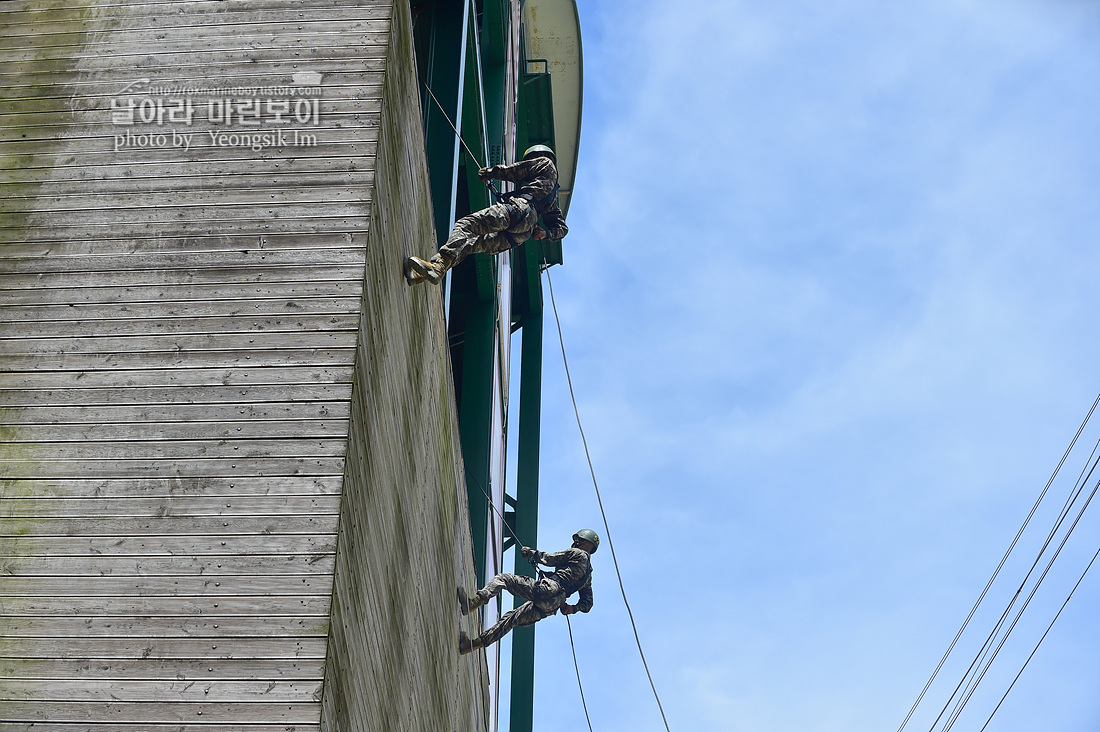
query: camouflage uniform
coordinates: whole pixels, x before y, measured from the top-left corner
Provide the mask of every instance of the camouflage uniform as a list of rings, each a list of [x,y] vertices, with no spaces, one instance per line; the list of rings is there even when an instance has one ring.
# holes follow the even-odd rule
[[[589,554],[581,549],[571,548],[554,553],[537,552],[531,560],[538,564],[558,568],[553,572],[545,575],[539,580],[515,574],[500,574],[492,578],[482,590],[478,591],[475,602],[477,606],[483,605],[505,588],[514,596],[527,600],[523,605],[504,614],[498,622],[479,636],[480,645],[484,647],[497,641],[517,626],[528,626],[557,612],[571,594],[579,592],[577,607],[578,612],[589,612],[593,606],[592,571]]]
[[[530,238],[541,214],[550,239],[559,240],[569,232],[557,200],[558,176],[555,164],[548,158],[539,156],[510,165],[498,165],[487,169],[489,177],[516,183],[516,190],[504,196],[506,200],[465,216],[456,222],[450,236],[437,255],[450,270],[471,253],[480,252],[494,254],[509,250]]]

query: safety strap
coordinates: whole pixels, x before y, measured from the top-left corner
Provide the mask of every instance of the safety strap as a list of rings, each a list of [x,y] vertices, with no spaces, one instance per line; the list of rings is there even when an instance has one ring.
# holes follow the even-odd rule
[[[527,193],[519,193],[512,191],[500,194],[500,200],[509,203],[514,199],[521,198],[528,202],[536,211],[540,216],[546,212],[549,208],[551,203],[555,200],[560,188],[560,184],[555,183],[554,187],[550,193],[543,197],[537,199],[533,194]]]

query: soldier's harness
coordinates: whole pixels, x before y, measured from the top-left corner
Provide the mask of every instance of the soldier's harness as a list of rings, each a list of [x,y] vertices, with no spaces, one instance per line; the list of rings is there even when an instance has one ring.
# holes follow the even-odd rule
[[[578,591],[590,581],[593,573],[593,569],[590,562],[580,581],[573,586],[568,587],[564,585],[554,572],[545,572],[534,559],[526,560],[531,564],[538,576],[538,581],[535,586],[538,587],[538,583],[544,580],[552,581],[560,587],[563,594],[562,604],[564,605],[567,598],[574,593]],[[537,609],[539,610],[541,618],[545,618],[557,611],[557,608],[550,612],[545,612],[535,603]]]

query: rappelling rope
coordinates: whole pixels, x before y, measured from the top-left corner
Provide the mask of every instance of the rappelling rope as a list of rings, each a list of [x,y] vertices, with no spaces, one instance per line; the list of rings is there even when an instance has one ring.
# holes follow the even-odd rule
[[[436,97],[430,87],[425,82],[424,86],[451,128],[455,132],[456,136],[463,147],[470,156],[474,163],[481,168],[488,167],[487,165],[483,165],[481,161],[473,152],[467,144],[442,105]],[[490,192],[499,200],[502,195],[489,180],[483,180],[483,182]]]
[[[478,672],[474,663],[466,663],[471,692],[478,688]],[[465,553],[460,551],[459,556],[463,585],[467,586],[471,579],[468,569],[466,557],[461,556]],[[481,630],[480,624],[476,620],[476,616],[471,615],[465,619],[471,631],[479,634]],[[489,724],[481,725],[482,705],[474,704],[474,711],[475,719],[479,724],[478,729],[487,729]],[[455,540],[461,548],[460,533],[455,531]],[[458,481],[456,479],[456,489],[459,489]],[[462,664],[461,655],[457,663]],[[459,677],[456,673],[456,685]]]
[[[631,624],[641,660],[667,732],[671,732],[654,682],[646,660],[635,621],[627,597],[616,555],[592,460],[585,436],[571,379],[560,321],[554,298],[552,283],[548,269],[546,273],[552,307],[557,327],[566,377],[579,431],[589,467],[597,500],[603,521],[607,542],[610,548],[614,566],[621,592]]]
[[[522,552],[519,551],[524,545],[514,531],[509,525],[505,517],[495,505],[493,498],[477,478],[471,474],[467,474],[468,479],[472,479],[474,483],[485,496],[492,511],[500,518],[502,526],[512,537],[517,547],[517,551],[522,557]],[[534,560],[523,557],[533,567],[540,578],[545,574]]]
[[[565,615],[572,652],[579,687],[582,706],[590,732],[594,732],[584,696],[579,667],[575,646],[571,629],[571,624],[569,620],[569,616]]]

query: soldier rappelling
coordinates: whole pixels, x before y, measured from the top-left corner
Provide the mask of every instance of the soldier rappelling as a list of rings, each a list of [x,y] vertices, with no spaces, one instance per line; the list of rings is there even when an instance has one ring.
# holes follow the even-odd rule
[[[550,554],[522,546],[521,554],[534,564],[557,568],[552,573],[545,573],[539,570],[539,579],[508,573],[496,575],[478,592],[467,600],[465,590],[459,589],[460,610],[465,614],[482,606],[506,588],[514,596],[527,600],[523,605],[504,614],[496,624],[472,640],[460,630],[459,643],[460,653],[468,653],[475,649],[487,646],[497,641],[517,626],[528,626],[561,610],[563,616],[581,612],[587,613],[593,606],[591,554],[595,553],[599,545],[599,536],[591,529],[581,529],[574,534],[571,548]],[[575,593],[580,593],[576,605],[568,605],[567,598]]]
[[[437,285],[446,273],[470,254],[477,252],[492,254],[504,252],[525,242],[528,238],[560,240],[569,232],[558,204],[558,175],[554,151],[546,145],[534,145],[526,150],[521,161],[510,165],[498,165],[479,169],[479,177],[484,181],[495,179],[515,183],[515,190],[500,195],[498,203],[460,218],[455,224],[447,241],[429,261],[414,256],[406,258],[405,275],[410,285],[426,281]],[[541,216],[546,229],[537,226]]]

